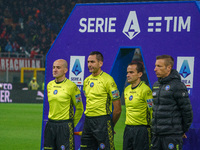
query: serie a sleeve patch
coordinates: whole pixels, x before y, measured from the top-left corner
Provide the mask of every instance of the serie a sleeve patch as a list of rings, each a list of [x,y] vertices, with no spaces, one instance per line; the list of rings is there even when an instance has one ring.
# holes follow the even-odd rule
[[[112,90],[112,95],[114,99],[120,98],[119,93],[119,91],[118,90],[114,90],[113,92]]]
[[[82,99],[81,94],[77,94],[76,96],[75,94],[76,102],[77,103],[82,101]]]
[[[153,99],[147,99],[147,104],[149,108],[151,108],[153,104]]]

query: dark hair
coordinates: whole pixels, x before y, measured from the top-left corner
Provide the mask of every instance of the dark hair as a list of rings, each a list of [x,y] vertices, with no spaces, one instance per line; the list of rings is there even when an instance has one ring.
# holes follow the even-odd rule
[[[159,56],[158,57],[157,55],[156,60],[163,59],[165,60],[165,65],[168,66],[170,65],[173,69],[174,61],[174,60],[172,56],[168,55],[161,55]]]
[[[136,65],[138,67],[136,69],[138,73],[141,72],[143,73],[144,72],[144,68],[143,64],[137,61],[133,61],[135,62],[130,62],[132,63],[128,64],[128,66],[132,65]]]
[[[101,53],[97,51],[93,51],[89,54],[92,55],[96,55],[96,57],[98,61],[102,61],[103,63],[103,58],[104,60],[102,53]]]

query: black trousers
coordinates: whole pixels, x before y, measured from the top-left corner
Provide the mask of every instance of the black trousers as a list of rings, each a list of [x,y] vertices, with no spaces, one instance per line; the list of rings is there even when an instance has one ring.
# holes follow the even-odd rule
[[[175,135],[159,136],[153,135],[152,139],[151,150],[182,150],[183,142],[182,135]]]
[[[149,150],[150,146],[151,135],[150,131],[150,127],[143,125],[133,126],[127,125],[125,128],[124,132],[123,141],[123,150]]]
[[[64,120],[58,121],[52,120],[48,120],[48,121],[45,128],[44,135],[44,150],[73,150],[75,149],[74,140],[74,125],[72,120]]]
[[[97,150],[99,147],[99,150],[115,150],[114,145],[114,135],[113,124],[110,116],[108,114],[108,116],[90,117],[85,116],[85,121],[82,134],[81,141],[81,150]]]

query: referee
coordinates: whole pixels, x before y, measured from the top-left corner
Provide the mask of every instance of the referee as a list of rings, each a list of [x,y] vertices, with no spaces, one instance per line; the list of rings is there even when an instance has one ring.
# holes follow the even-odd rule
[[[74,83],[65,77],[65,73],[66,74],[68,70],[68,66],[67,62],[63,59],[59,59],[53,62],[53,76],[55,80],[50,81],[47,86],[47,90],[49,106],[49,111],[48,118],[49,118],[45,128],[44,137],[44,150],[73,150],[75,149],[74,138],[74,128],[78,123],[82,116],[83,112],[83,107],[81,95],[79,90],[75,83]],[[73,106],[75,106],[76,110],[74,115],[74,111]]]
[[[143,64],[142,64],[138,62],[133,62],[128,65],[127,70],[127,80],[130,85],[125,88],[124,93],[125,102],[126,110],[126,120],[125,122],[126,126],[124,131],[123,142],[123,150],[149,150],[150,144],[150,131],[149,127],[152,116],[152,92],[150,88],[142,81],[141,82],[141,77],[143,74],[144,69]]]
[[[81,150],[97,150],[99,147],[99,150],[115,150],[114,143],[114,132],[113,128],[120,116],[121,112],[121,105],[119,93],[117,86],[113,78],[109,75],[101,70],[103,63],[103,56],[99,51],[91,52],[87,60],[89,72],[93,73],[84,80],[83,90],[86,97],[86,102],[85,119],[81,141]],[[113,114],[111,119],[112,108],[112,104],[114,107]]]

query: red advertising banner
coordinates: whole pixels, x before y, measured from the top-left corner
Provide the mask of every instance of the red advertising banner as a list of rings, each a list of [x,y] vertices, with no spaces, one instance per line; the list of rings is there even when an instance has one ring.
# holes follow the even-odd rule
[[[0,58],[0,71],[7,71],[5,70],[12,71],[19,71],[22,70],[20,69],[24,67],[37,68],[41,68],[41,60],[39,59],[22,58]]]

